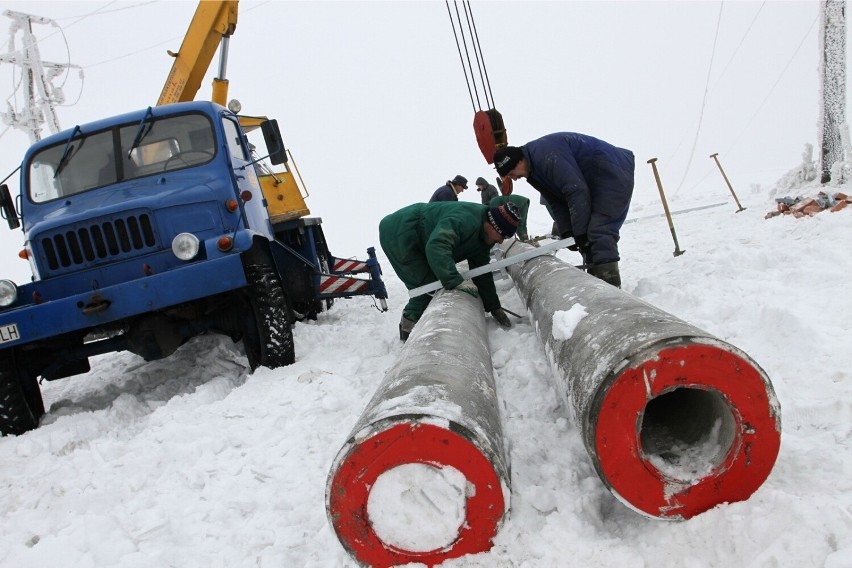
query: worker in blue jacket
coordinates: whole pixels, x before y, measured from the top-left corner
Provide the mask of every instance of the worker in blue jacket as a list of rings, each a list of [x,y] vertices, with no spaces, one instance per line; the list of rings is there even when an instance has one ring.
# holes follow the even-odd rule
[[[458,194],[467,189],[467,180],[464,176],[456,175],[452,180],[448,180],[445,184],[436,189],[428,202],[449,201],[458,201]]]
[[[591,136],[569,132],[560,132],[547,135],[518,147],[508,146],[497,149],[493,159],[499,175],[515,180],[523,177],[545,198],[558,229],[560,238],[574,237],[575,243],[572,248],[580,252],[589,273],[617,287],[621,285],[618,263],[620,259],[617,245],[620,229],[626,218],[633,191],[635,166],[633,153]]]

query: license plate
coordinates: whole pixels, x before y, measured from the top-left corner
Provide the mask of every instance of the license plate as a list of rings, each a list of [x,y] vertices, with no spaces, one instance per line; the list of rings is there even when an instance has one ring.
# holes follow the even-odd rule
[[[0,326],[0,344],[8,342],[15,341],[21,339],[18,330],[16,323],[12,323],[6,325]]]

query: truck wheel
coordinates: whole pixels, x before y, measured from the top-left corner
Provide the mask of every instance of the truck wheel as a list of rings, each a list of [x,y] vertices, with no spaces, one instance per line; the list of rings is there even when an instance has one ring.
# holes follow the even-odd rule
[[[247,318],[243,341],[250,367],[253,371],[259,366],[275,368],[291,364],[295,361],[294,344],[290,320],[289,309],[283,287],[273,268],[267,265],[249,265],[246,269],[249,285],[248,289],[251,317]]]
[[[18,435],[37,428],[40,419],[44,414],[44,406],[36,376],[24,368],[17,368],[10,352],[0,355],[0,434],[5,435]]]

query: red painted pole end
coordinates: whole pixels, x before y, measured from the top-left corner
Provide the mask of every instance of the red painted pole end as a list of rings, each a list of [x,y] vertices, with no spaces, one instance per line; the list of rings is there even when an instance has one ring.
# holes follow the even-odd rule
[[[621,371],[604,394],[593,428],[598,471],[616,496],[629,506],[649,516],[670,519],[687,519],[722,503],[746,500],[761,486],[771,472],[780,448],[780,409],[769,380],[759,367],[724,344],[688,344],[664,349],[641,364]]]
[[[375,567],[389,566],[417,562],[432,566],[451,558],[489,550],[505,512],[503,485],[493,466],[475,444],[456,431],[433,424],[418,422],[397,422],[352,444],[333,472],[327,494],[328,515],[341,543],[359,562]],[[408,546],[387,537],[370,517],[369,495],[384,474],[412,464],[420,464],[441,471],[452,467],[454,476],[463,475],[463,488],[458,495],[464,512],[455,533],[427,551],[420,546]],[[422,487],[409,487],[412,492],[422,491]]]

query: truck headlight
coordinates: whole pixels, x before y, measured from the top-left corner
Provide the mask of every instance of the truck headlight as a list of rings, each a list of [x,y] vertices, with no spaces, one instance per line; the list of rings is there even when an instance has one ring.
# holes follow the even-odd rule
[[[0,280],[0,307],[6,307],[12,304],[17,300],[18,294],[18,289],[15,283],[10,280],[2,279],[4,280]]]
[[[190,233],[181,233],[174,238],[171,247],[174,254],[179,260],[190,260],[198,254],[199,250],[199,239],[194,235]]]

